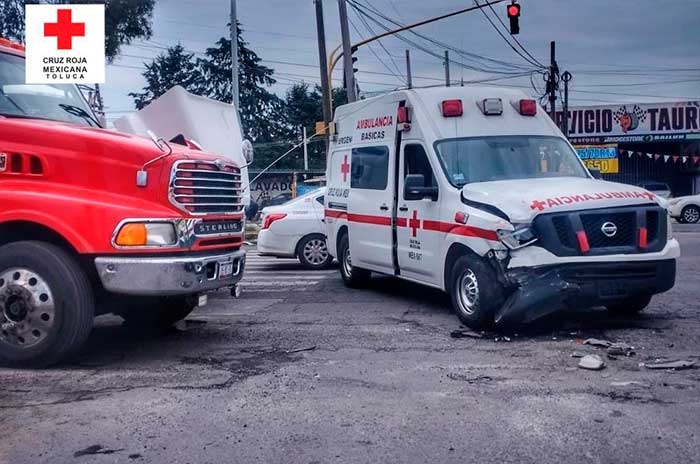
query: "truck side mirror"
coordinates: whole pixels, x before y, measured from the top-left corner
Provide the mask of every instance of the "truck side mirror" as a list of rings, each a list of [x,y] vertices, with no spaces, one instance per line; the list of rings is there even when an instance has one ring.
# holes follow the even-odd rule
[[[405,200],[420,200],[426,198],[436,201],[438,198],[438,187],[425,187],[425,178],[423,174],[411,174],[406,176],[404,183],[404,190],[403,195]]]
[[[590,168],[588,169],[590,173],[594,178],[599,180],[602,179],[602,175],[600,169]]]

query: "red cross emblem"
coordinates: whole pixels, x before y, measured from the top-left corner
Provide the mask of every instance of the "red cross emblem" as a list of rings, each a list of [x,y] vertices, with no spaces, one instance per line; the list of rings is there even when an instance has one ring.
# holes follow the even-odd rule
[[[409,219],[408,224],[412,231],[412,237],[416,237],[417,231],[420,227],[420,222],[422,222],[418,219],[418,215],[417,210],[414,210],[413,213],[412,218]]]
[[[71,50],[73,45],[72,41],[74,37],[85,37],[85,23],[72,23],[72,10],[68,9],[58,9],[58,18],[56,23],[44,23],[44,37],[57,37],[57,48],[60,50]]]
[[[540,211],[542,211],[546,205],[546,203],[538,200],[534,200],[530,206],[530,207],[532,210],[536,209]]]
[[[350,166],[348,162],[348,157],[349,156],[345,155],[343,164],[341,166],[341,172],[343,175],[343,182],[347,182],[347,176],[350,171]]]

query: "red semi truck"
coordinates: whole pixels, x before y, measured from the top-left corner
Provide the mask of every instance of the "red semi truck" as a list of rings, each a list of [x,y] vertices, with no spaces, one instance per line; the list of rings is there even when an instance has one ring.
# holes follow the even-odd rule
[[[237,163],[202,152],[182,137],[170,142],[139,137],[104,129],[75,85],[25,85],[24,48],[0,38],[0,365],[40,367],[50,365],[77,353],[88,337],[96,314],[118,313],[128,324],[166,326],[182,319],[206,299],[206,292],[229,287],[235,296],[244,269],[245,253],[242,249],[244,225],[241,168]]]

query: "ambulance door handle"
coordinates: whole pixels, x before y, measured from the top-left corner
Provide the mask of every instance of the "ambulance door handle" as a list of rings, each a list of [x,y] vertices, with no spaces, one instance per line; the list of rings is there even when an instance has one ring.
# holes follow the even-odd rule
[[[380,207],[380,210],[384,211],[388,211],[389,209],[389,208],[386,204],[382,204]]]
[[[408,207],[405,205],[403,205],[399,207],[399,210],[403,212],[404,212],[408,211]]]

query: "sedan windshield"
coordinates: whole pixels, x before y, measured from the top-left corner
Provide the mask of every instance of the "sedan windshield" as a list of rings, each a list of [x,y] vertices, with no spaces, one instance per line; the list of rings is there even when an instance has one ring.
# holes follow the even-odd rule
[[[61,84],[41,84],[31,85],[25,84],[25,60],[20,57],[0,52],[0,115],[10,117],[47,119],[83,125],[100,126],[79,90],[75,85]]]
[[[443,169],[449,181],[455,186],[460,187],[470,183],[504,180],[558,177],[588,177],[588,174],[578,157],[565,140],[557,137],[539,136],[497,136],[493,137],[483,137],[448,139],[436,142],[435,147]]]

